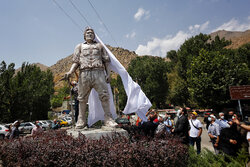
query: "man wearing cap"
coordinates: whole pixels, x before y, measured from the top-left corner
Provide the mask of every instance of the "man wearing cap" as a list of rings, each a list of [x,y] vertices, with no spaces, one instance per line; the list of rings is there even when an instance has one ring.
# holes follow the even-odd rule
[[[191,128],[189,132],[189,144],[193,146],[194,146],[195,142],[196,144],[197,150],[197,154],[200,154],[201,150],[201,138],[202,130],[202,126],[201,122],[197,119],[197,115],[199,115],[195,112],[192,112],[192,117],[189,121],[190,126]]]
[[[37,120],[35,124],[36,126],[32,129],[31,136],[35,136],[42,133],[43,131],[42,126],[41,128],[41,123],[38,121]]]
[[[220,131],[219,125],[215,122],[216,118],[214,115],[210,115],[209,119],[211,123],[210,124],[208,128],[208,134],[212,142],[213,147],[216,155],[217,154],[219,153],[218,146]]]
[[[77,67],[80,70],[79,81],[78,97],[79,103],[79,112],[78,119],[76,125],[76,129],[80,129],[84,128],[87,124],[86,117],[86,109],[89,95],[93,87],[95,89],[99,96],[104,113],[104,125],[110,127],[114,127],[117,125],[111,117],[109,95],[107,82],[108,84],[110,81],[110,72],[109,64],[111,60],[101,43],[95,41],[95,34],[93,28],[87,27],[84,32],[84,38],[86,42],[78,44],[75,49],[73,57],[73,63],[71,67],[70,71],[65,74],[65,78],[69,78],[72,73],[76,71]]]

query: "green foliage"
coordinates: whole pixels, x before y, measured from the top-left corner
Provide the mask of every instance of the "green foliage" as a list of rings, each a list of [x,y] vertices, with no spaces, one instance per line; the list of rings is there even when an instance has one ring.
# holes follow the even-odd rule
[[[248,84],[248,80],[250,77],[250,72],[246,64],[239,61],[238,57],[233,54],[230,54],[230,51],[227,51],[227,54],[222,54],[218,51],[211,51],[209,52],[203,49],[202,49],[197,57],[193,59],[190,67],[187,72],[188,89],[191,96],[191,99],[195,101],[198,105],[198,106],[206,108],[206,107],[213,108],[217,106],[224,105],[230,103],[229,86],[234,85],[243,85]]]
[[[0,66],[0,112],[1,110],[0,118],[1,122],[7,122],[11,117],[10,109],[12,97],[13,92],[11,88],[11,86],[12,78],[15,72],[14,65],[15,67],[14,63],[11,63],[11,64],[7,66],[5,62],[3,60]]]
[[[189,150],[189,156],[188,163],[188,167],[240,167],[245,166],[249,159],[249,154],[242,150],[239,152],[238,157],[236,157],[234,158],[226,155],[222,155],[222,154],[217,155],[207,149],[203,149],[201,153],[201,154],[198,155],[193,147],[190,147]]]
[[[198,56],[199,54],[200,49],[205,48],[205,49],[209,48],[209,43],[207,42],[210,38],[210,36],[204,34],[200,34],[187,40],[182,44],[180,48],[177,52],[177,63],[176,61],[176,57],[175,60],[174,67],[171,68],[171,73],[177,73],[177,77],[172,79],[176,80],[170,82],[177,83],[178,83],[178,85],[174,84],[175,85],[170,86],[169,90],[171,95],[173,96],[168,97],[167,100],[168,101],[173,104],[184,105],[190,105],[188,102],[190,98],[188,91],[188,86],[186,82],[187,80],[187,76],[186,74],[189,67],[192,61],[192,58]],[[174,52],[169,52],[171,53],[167,53],[167,56],[171,55],[174,55]],[[171,63],[170,61],[170,65],[171,67]],[[176,98],[178,98],[177,102]],[[171,60],[171,56],[170,57]]]
[[[167,52],[167,56],[166,56],[169,60],[170,58],[169,66],[170,70],[173,70],[176,65],[178,61],[178,59],[177,52],[174,50],[170,50],[172,51]]]
[[[114,96],[115,94],[114,99],[116,106],[116,110],[118,111],[123,110],[126,105],[127,97],[125,90],[123,86],[122,80],[120,76],[117,76],[117,79],[112,78],[111,83],[110,82],[111,86]]]
[[[177,53],[178,57],[178,61],[177,66],[178,75],[185,80],[186,80],[186,74],[187,70],[189,67],[193,57],[194,57],[198,56],[200,51],[203,47],[205,49],[209,48],[209,43],[207,42],[210,38],[210,36],[204,34],[200,34],[187,40],[183,43]]]
[[[14,64],[10,64],[7,70],[6,65],[3,61],[1,67],[1,71],[0,75],[1,79],[1,85],[0,89],[4,95],[2,100],[1,98],[1,103],[0,107],[4,114],[3,113],[4,122],[11,122],[17,119],[21,119],[27,121],[30,119],[30,113],[32,113],[32,119],[46,119],[48,111],[50,107],[50,95],[54,92],[53,76],[51,72],[49,71],[44,72],[40,70],[40,68],[36,66],[23,63],[20,71],[14,76]]]
[[[60,88],[57,93],[52,96],[50,101],[52,108],[61,107],[63,102],[64,98],[68,96],[70,92],[70,89],[67,83],[65,81],[64,86],[65,87]]]
[[[173,72],[168,74],[168,81],[170,89],[169,93],[167,97],[167,103],[176,105],[181,106],[183,106],[188,103],[187,100],[189,99],[185,98],[189,96],[189,93],[187,89],[187,82],[184,81],[184,79],[180,78],[177,73],[178,72]]]
[[[245,45],[237,50],[232,50],[224,48],[232,42],[227,41],[223,38],[221,39],[217,36],[212,40],[209,35],[201,34],[186,40],[177,52],[171,51],[167,53],[167,57],[172,61],[169,63],[171,71],[168,75],[169,89],[169,95],[166,100],[170,103],[178,105],[184,105],[192,107],[212,107],[212,108],[229,104],[230,103],[229,86],[234,85],[250,84],[249,58],[250,52],[250,44]],[[177,56],[177,62],[176,59],[176,54]]]
[[[249,69],[250,69],[250,43],[249,43],[247,44],[246,44],[242,46],[237,50],[237,54],[242,61],[243,62],[247,64]]]
[[[133,59],[129,65],[128,70],[129,73],[133,79],[135,81],[140,85],[142,89],[153,105],[154,107],[159,108],[164,108],[165,106],[168,89],[167,76],[168,68],[167,63],[163,60],[165,59],[158,57],[144,56],[142,57],[138,57],[135,59]]]
[[[53,120],[57,118],[56,114],[55,116],[54,113],[51,111],[49,111],[48,114],[48,120]]]

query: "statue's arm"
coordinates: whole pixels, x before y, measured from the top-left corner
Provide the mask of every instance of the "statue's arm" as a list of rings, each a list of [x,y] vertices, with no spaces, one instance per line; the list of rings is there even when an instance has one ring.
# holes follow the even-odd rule
[[[78,63],[73,63],[71,67],[69,72],[67,73],[70,75],[75,72],[78,66]]]
[[[73,58],[73,63],[69,71],[69,73],[68,71],[65,75],[66,78],[69,78],[71,74],[75,72],[79,65],[79,61],[80,61],[79,59],[81,51],[81,44],[78,44],[75,49],[74,51]]]

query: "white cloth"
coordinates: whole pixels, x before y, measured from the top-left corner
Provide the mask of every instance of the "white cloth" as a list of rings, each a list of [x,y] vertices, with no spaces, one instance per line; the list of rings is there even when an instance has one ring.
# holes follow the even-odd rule
[[[190,137],[197,137],[199,132],[199,130],[197,129],[198,128],[202,128],[202,124],[201,123],[198,119],[190,119],[189,122],[191,128],[190,131]],[[190,121],[192,120],[192,122]],[[195,127],[196,127],[198,127],[196,128]]]
[[[247,137],[247,140],[250,140],[250,132],[248,132],[247,135],[246,139]]]
[[[95,34],[96,37],[96,41],[101,43],[104,47],[108,54],[111,60],[110,65],[111,70],[119,74],[122,80],[125,91],[127,95],[127,102],[123,112],[125,114],[136,113],[142,120],[143,121],[147,121],[147,119],[146,114],[148,110],[152,105],[151,103],[139,86],[136,82],[134,82],[126,70],[122,65],[116,58],[112,53],[104,44],[97,35],[98,34]],[[94,124],[96,122],[100,120],[104,120],[104,112],[101,105],[97,92],[93,89],[92,89],[88,100],[89,108],[88,125],[90,126]],[[108,84],[110,99],[110,108],[112,115],[114,119],[117,117],[113,100],[113,97],[111,89],[110,84]]]

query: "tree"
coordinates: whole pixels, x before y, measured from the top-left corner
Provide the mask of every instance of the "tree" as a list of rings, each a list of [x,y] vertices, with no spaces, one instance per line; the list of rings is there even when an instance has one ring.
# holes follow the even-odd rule
[[[53,76],[51,71],[42,72],[40,68],[35,65],[31,65],[27,63],[23,63],[21,69],[16,76],[12,78],[11,87],[12,92],[10,104],[10,109],[9,107],[11,117],[9,121],[13,121],[17,119],[21,119],[27,121],[31,118],[32,120],[43,119],[47,119],[47,114],[50,107],[50,96],[53,94],[54,90]],[[32,118],[30,116],[32,112]]]
[[[132,78],[140,85],[142,89],[153,105],[153,107],[162,108],[166,107],[165,106],[168,89],[167,76],[168,68],[167,64],[163,58],[157,57],[148,56],[144,56],[142,57],[138,57],[132,60],[130,64],[129,63],[128,71]]]
[[[172,51],[167,52],[166,58],[168,58],[170,60],[169,65],[170,70],[173,70],[176,65],[178,61],[178,59],[177,52],[174,50],[170,50]]]
[[[118,93],[118,97],[116,97],[117,99],[118,105],[120,110],[123,110],[125,108],[127,101],[127,97],[122,81],[121,77],[118,75],[116,83],[113,82],[113,84],[116,84],[112,86],[115,87],[117,87],[118,88],[117,93]]]
[[[237,55],[242,61],[243,62],[247,63],[249,70],[250,68],[250,43],[248,43],[240,47],[237,51]]]
[[[1,113],[0,116],[0,120],[3,122],[8,122],[8,121],[10,118],[10,106],[12,98],[12,92],[13,94],[11,87],[12,78],[15,72],[14,66],[16,65],[13,63],[12,63],[7,67],[6,63],[3,60],[0,66],[0,109]]]
[[[181,106],[185,106],[185,104],[188,104],[188,99],[185,97],[189,97],[189,93],[187,89],[187,82],[183,80],[180,76],[179,77],[176,71],[175,72],[169,73],[167,75],[169,87],[169,92],[167,98],[167,103],[170,104]]]
[[[68,83],[64,82],[64,86],[57,91],[56,94],[52,95],[50,102],[53,109],[54,108],[62,106],[63,101],[65,97],[67,97],[70,93],[70,89],[68,85]]]
[[[199,56],[200,50],[204,49],[208,51],[214,51],[227,52],[227,49],[224,47],[231,43],[230,41],[226,41],[224,38],[220,39],[217,35],[213,41],[210,36],[205,34],[199,34],[185,41],[177,52],[177,62],[175,63],[173,68],[171,68],[171,72],[167,75],[173,76],[171,82],[177,84],[171,84],[170,88],[169,89],[169,94],[172,96],[167,97],[167,101],[174,104],[191,106],[195,104],[190,95],[189,87],[187,71],[189,71],[191,64],[193,60],[194,59]],[[170,54],[170,55],[174,55],[174,51],[169,53],[167,53],[167,57]],[[174,62],[176,61],[175,59]]]
[[[196,107],[211,108],[217,108],[220,106],[226,105],[230,103],[229,86],[234,85],[240,85],[249,84],[250,72],[248,68],[246,63],[242,63],[240,59],[236,56],[234,51],[227,50],[227,54],[223,54],[218,51],[206,51],[205,49],[201,49],[199,56],[193,59],[190,67],[187,72],[188,89],[191,96],[191,100],[199,106]]]

